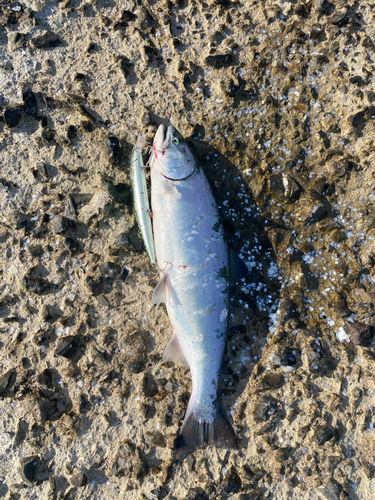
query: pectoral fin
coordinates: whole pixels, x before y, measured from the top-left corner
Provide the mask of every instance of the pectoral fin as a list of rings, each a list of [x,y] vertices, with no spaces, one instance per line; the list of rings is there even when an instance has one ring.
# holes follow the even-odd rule
[[[234,251],[230,249],[229,254],[229,276],[230,284],[233,285],[236,283],[247,274],[248,270],[247,266],[245,264],[241,259]]]
[[[181,198],[181,194],[178,190],[174,183],[164,178],[163,177],[162,188],[162,197],[167,196],[177,200]]]
[[[179,342],[176,334],[173,334],[164,351],[162,359],[163,362],[167,361],[171,361],[177,364],[182,365],[189,369],[189,364],[187,360]]]

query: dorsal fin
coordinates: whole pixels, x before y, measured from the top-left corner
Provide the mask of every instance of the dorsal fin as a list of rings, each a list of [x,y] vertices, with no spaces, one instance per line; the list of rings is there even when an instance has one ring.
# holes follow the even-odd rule
[[[247,266],[245,264],[242,260],[234,251],[230,249],[229,254],[229,276],[230,284],[233,285],[236,283],[247,274],[248,270]]]

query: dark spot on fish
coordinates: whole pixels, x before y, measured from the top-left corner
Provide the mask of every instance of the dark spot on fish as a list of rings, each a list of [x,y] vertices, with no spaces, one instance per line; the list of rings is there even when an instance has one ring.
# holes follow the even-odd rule
[[[215,331],[216,335],[217,333],[216,338],[220,340],[221,339],[223,338],[224,334],[220,329],[215,329]]]
[[[215,280],[223,279],[227,281],[229,280],[227,268],[226,266],[222,266],[222,268],[221,266],[216,274],[215,272]]]
[[[218,221],[212,226],[212,230],[216,232],[219,232],[220,228],[220,222]]]

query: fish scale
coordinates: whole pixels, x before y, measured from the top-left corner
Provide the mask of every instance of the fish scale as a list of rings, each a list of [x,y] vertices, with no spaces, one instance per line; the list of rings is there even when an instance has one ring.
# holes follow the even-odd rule
[[[154,292],[153,303],[165,302],[173,330],[173,335],[164,352],[163,361],[171,360],[191,368],[192,392],[181,431],[176,443],[174,459],[180,460],[206,442],[221,447],[236,448],[236,437],[221,407],[217,396],[219,372],[225,348],[229,305],[229,254],[216,204],[204,173],[198,166],[189,148],[174,128],[161,125],[156,134],[150,160],[151,174],[151,202],[153,213],[153,229],[157,264],[161,271],[161,279]]]

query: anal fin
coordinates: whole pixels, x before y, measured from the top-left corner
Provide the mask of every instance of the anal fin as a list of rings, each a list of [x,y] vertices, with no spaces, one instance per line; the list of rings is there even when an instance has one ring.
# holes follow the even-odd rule
[[[176,334],[174,333],[172,337],[168,343],[164,351],[162,359],[163,362],[167,361],[171,361],[177,364],[182,365],[189,369],[189,364],[179,342]]]

